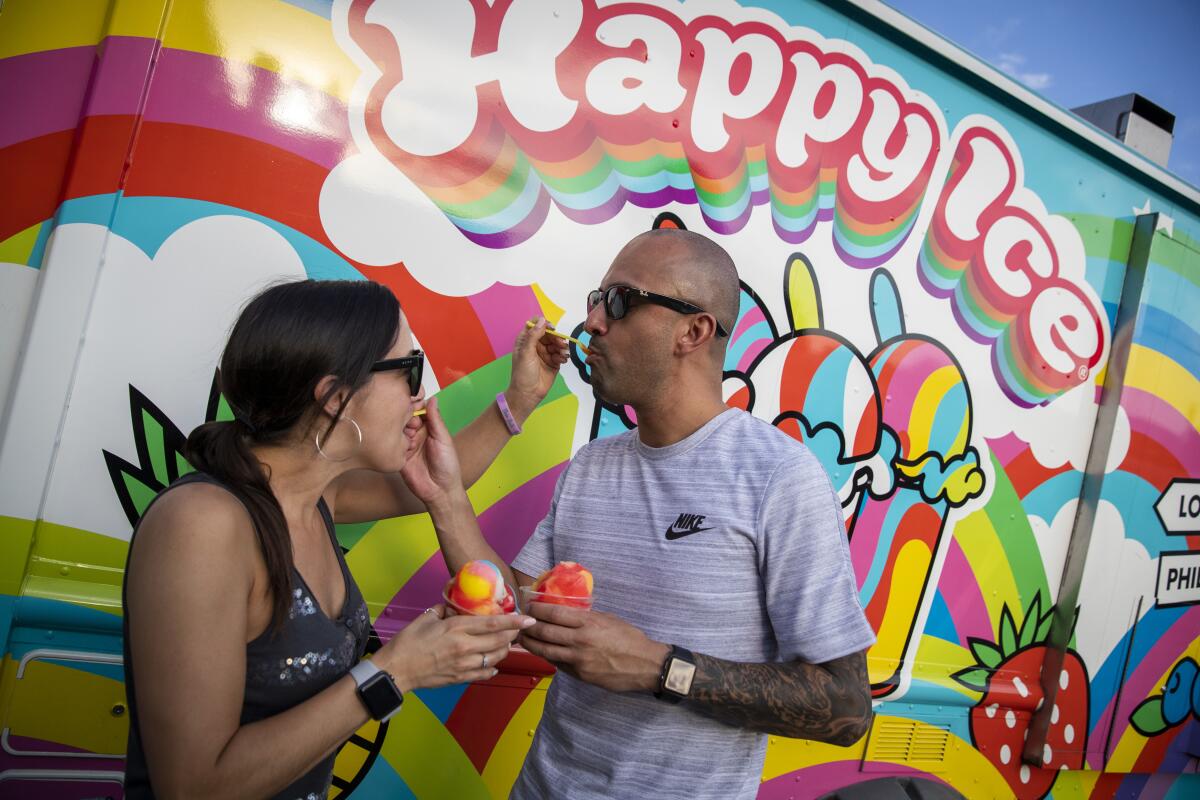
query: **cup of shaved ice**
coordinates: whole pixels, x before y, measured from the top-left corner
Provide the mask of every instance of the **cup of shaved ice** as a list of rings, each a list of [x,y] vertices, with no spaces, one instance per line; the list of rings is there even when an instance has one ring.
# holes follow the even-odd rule
[[[474,560],[466,563],[446,585],[443,591],[443,598],[449,608],[462,615],[494,615],[516,613],[516,599],[512,590],[504,581],[502,574],[495,564],[487,560]]]
[[[522,608],[527,608],[530,603],[538,602],[591,610],[593,602],[593,575],[585,568],[576,562],[563,561],[541,574],[531,586],[521,588]]]

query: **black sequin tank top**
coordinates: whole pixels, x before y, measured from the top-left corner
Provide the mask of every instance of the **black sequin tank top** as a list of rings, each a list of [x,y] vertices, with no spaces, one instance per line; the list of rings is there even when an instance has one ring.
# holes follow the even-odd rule
[[[277,632],[269,629],[246,646],[245,689],[240,721],[244,725],[278,714],[310,698],[341,678],[364,655],[370,628],[367,606],[349,571],[337,541],[331,513],[323,499],[317,502],[347,589],[341,615],[334,620],[325,615],[300,573],[293,568],[291,604],[286,618]],[[155,797],[141,744],[129,634],[130,610],[123,590],[125,679],[130,721],[125,781],[126,800]],[[328,794],[335,755],[331,755],[274,797],[304,800],[319,800]],[[192,473],[178,480],[158,496],[186,483],[203,482],[221,485],[219,481],[203,473]],[[299,739],[305,735],[303,731],[294,732]],[[168,629],[160,635],[171,636]]]

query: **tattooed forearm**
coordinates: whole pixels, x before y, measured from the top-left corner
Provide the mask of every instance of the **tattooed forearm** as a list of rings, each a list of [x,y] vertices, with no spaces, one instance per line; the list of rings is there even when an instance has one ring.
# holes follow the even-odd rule
[[[695,653],[697,670],[688,701],[689,706],[700,713],[736,727],[789,737],[811,739],[846,746],[858,741],[871,725],[872,713],[864,653],[858,653],[818,665],[799,662],[756,664],[731,662]]]

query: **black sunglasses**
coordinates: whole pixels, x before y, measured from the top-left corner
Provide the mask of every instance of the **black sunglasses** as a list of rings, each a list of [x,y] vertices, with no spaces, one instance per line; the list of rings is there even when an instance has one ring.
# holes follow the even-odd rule
[[[375,372],[404,369],[408,371],[408,380],[411,396],[417,396],[420,390],[425,359],[423,351],[415,349],[410,355],[401,357],[380,360],[373,364],[370,371]]]
[[[647,303],[659,305],[683,314],[709,313],[703,309],[689,302],[629,286],[615,285],[605,290],[594,290],[588,293],[587,308],[589,313],[603,301],[607,317],[613,320],[618,320],[624,317],[629,308],[640,303]],[[727,337],[728,333],[714,315],[718,337]]]

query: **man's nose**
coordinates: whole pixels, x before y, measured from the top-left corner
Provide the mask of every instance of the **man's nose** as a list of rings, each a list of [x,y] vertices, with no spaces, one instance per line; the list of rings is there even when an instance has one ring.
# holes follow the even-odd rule
[[[604,303],[600,302],[588,312],[585,322],[584,329],[592,336],[603,336],[607,331],[608,321],[605,309]]]

